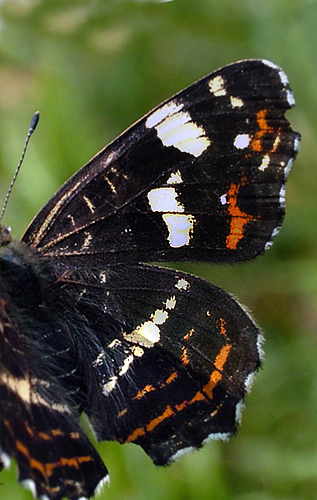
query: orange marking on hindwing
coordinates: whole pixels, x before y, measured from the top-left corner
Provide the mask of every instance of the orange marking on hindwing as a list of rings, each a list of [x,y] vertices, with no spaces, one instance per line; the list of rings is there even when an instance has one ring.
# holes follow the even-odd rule
[[[29,425],[27,421],[22,422],[24,423],[26,431],[27,431],[30,436],[34,437],[34,432],[33,430]]]
[[[128,410],[129,409],[125,408],[117,414],[117,418],[120,418],[125,415],[128,411]]]
[[[145,435],[146,432],[144,428],[140,427],[140,428],[135,429],[127,438],[125,442],[127,443],[135,441],[138,437]]]
[[[216,357],[214,364],[215,369],[212,372],[208,382],[203,386],[202,390],[196,393],[191,400],[185,401],[178,405],[175,405],[175,408],[178,412],[183,410],[187,406],[196,402],[204,400],[207,398],[212,400],[213,394],[213,390],[216,385],[222,378],[222,371],[227,359],[232,346],[231,344],[224,345]],[[135,441],[140,437],[144,436],[147,432],[151,432],[156,427],[164,420],[175,415],[173,408],[169,404],[159,416],[152,419],[144,428],[140,427],[134,430],[127,438],[125,442],[131,442]],[[177,377],[177,373],[173,372],[166,381],[166,383],[170,382]]]
[[[188,356],[188,348],[183,347],[182,350],[181,358],[180,358],[183,365],[186,366],[190,361],[190,360]]]
[[[132,398],[133,400],[140,399],[146,395],[144,394],[146,394],[152,391],[154,391],[157,389],[152,385],[147,385],[142,389]]]
[[[228,345],[223,346],[216,358],[214,365],[216,369],[212,373],[208,383],[203,387],[203,392],[207,395],[210,400],[213,396],[212,392],[217,383],[222,379],[222,373],[221,373],[226,362],[230,351],[232,346],[229,343]]]
[[[220,331],[221,335],[227,336],[226,335],[226,329],[225,325],[226,323],[224,319],[222,318],[220,318]]]
[[[52,436],[63,436],[64,434],[64,432],[60,429],[52,429],[51,434],[52,432]]]
[[[171,406],[168,405],[164,411],[161,415],[153,419],[147,424],[146,429],[147,431],[151,431],[159,424],[164,420],[169,417],[173,415],[174,415],[174,411],[172,410]]]
[[[133,400],[140,399],[150,392],[157,390],[158,389],[154,386],[149,384],[145,386],[144,385],[143,389],[139,390],[136,395],[132,398]],[[160,389],[164,388],[167,384],[168,385],[175,380],[178,376],[177,372],[173,372],[164,382],[158,384]]]
[[[166,380],[164,385],[168,385],[174,380],[178,377],[178,376],[177,372],[173,372]]]
[[[146,434],[146,432],[150,432],[156,427],[163,421],[171,416],[175,414],[172,408],[168,405],[165,409],[163,413],[157,417],[153,419],[147,424],[145,428],[138,428],[133,431],[128,437],[125,442],[132,442],[136,440],[137,438]]]
[[[74,439],[80,439],[80,433],[78,432],[71,432],[70,435],[71,438]],[[62,432],[61,435],[63,434]]]
[[[191,329],[183,338],[183,340],[189,340],[189,339],[193,334],[195,330],[193,329]]]
[[[207,384],[203,386],[202,390],[197,392],[191,400],[186,400],[179,405],[175,406],[176,410],[181,411],[187,406],[199,401],[206,399],[206,395],[211,400],[213,396],[213,390],[216,385],[222,378],[222,371],[227,359],[232,346],[229,344],[223,347],[217,356],[214,364],[215,368],[212,373]]]
[[[224,318],[220,318],[220,334],[224,336],[228,343],[230,343],[230,339],[228,338],[226,324],[226,320]]]
[[[52,439],[51,435],[48,434],[43,432],[39,432],[37,435],[37,437],[44,441],[48,441]]]
[[[31,457],[31,456],[28,449],[27,448],[21,441],[17,440],[16,441],[16,447],[28,460],[31,468],[39,470],[43,476],[47,476],[44,466],[44,464]]]

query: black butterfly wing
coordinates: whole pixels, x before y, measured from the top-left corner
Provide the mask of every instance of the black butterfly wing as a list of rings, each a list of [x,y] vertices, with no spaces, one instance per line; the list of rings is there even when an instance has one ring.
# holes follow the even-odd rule
[[[116,440],[122,443],[133,442],[142,446],[156,464],[163,465],[172,461],[184,451],[202,446],[209,439],[225,439],[235,432],[241,413],[245,394],[260,363],[260,335],[252,320],[237,302],[224,291],[197,277],[174,270],[144,265],[122,266],[108,266],[98,273],[90,273],[83,282],[75,279],[75,273],[67,282],[72,297],[77,297],[77,306],[85,316],[93,318],[89,323],[95,325],[96,347],[94,359],[89,360],[88,376],[91,383],[91,393],[85,410],[99,440]],[[98,320],[99,311],[103,311],[103,317]]]
[[[0,399],[1,408],[0,429],[0,458],[3,465],[9,467],[11,458],[16,460],[18,467],[18,477],[22,484],[33,492],[34,497],[58,500],[66,497],[72,500],[91,496],[108,478],[107,470],[98,454],[79,425],[79,414],[69,397],[67,379],[70,372],[69,364],[63,362],[64,372],[60,373],[57,358],[62,356],[61,343],[58,350],[53,338],[60,331],[53,328],[53,322],[40,324],[35,317],[28,318],[25,310],[19,308],[8,293],[1,275],[0,282]],[[42,340],[50,340],[51,347]],[[22,310],[25,317],[19,317]]]
[[[299,135],[293,132],[283,113],[294,104],[286,75],[271,62],[243,61],[227,66],[204,78],[170,99],[143,118],[97,155],[62,187],[38,214],[24,235],[23,240],[49,256],[60,257],[71,266],[89,266],[92,259],[100,264],[106,263],[170,260],[236,261],[249,259],[264,251],[278,231],[284,215],[285,181],[298,145]]]

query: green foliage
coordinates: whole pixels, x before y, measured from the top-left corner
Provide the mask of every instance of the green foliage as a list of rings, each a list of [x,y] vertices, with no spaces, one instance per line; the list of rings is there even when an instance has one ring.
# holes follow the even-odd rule
[[[99,449],[111,473],[112,484],[99,498],[111,500],[206,500],[315,500],[317,496],[317,282],[317,206],[316,143],[317,59],[316,2],[303,0],[223,0],[127,1],[2,0],[0,11],[0,200],[4,197],[22,148],[29,121],[34,111],[40,109],[41,119],[10,200],[4,222],[19,236],[31,218],[61,183],[108,142],[149,109],[185,86],[222,65],[243,58],[267,58],[282,66],[288,75],[297,101],[297,107],[288,114],[294,128],[303,134],[301,150],[288,182],[286,219],[281,232],[270,252],[253,263],[232,267],[184,264],[182,268],[211,280],[232,292],[250,308],[265,333],[266,360],[249,397],[239,435],[228,443],[211,443],[200,452],[189,455],[168,469],[155,469],[148,457],[134,445],[100,444]],[[31,494],[17,485],[13,468],[1,474],[0,500],[31,499]]]

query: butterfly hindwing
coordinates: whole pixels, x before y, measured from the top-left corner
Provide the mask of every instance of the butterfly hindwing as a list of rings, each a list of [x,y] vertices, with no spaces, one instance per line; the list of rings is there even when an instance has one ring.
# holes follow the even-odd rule
[[[88,372],[89,379],[94,380],[92,396],[88,400],[86,411],[99,440],[114,440],[139,443],[157,464],[167,464],[184,449],[201,446],[206,439],[226,438],[233,433],[239,420],[245,392],[260,364],[260,335],[252,320],[235,300],[222,290],[197,277],[174,270],[145,265],[117,266],[106,268],[94,276],[91,272],[83,282],[72,276],[68,278],[72,296],[78,298],[78,307],[88,316],[93,315],[97,318],[96,304],[105,311],[104,322],[95,332],[95,344],[100,343]],[[95,312],[89,313],[90,308]]]

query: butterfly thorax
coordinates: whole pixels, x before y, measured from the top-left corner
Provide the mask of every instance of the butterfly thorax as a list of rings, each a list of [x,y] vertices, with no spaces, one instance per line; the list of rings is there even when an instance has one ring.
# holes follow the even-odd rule
[[[1,277],[7,290],[18,302],[23,304],[25,300],[25,306],[38,305],[41,300],[40,286],[40,282],[43,278],[41,260],[36,251],[31,247],[22,242],[16,240],[11,236],[10,229],[0,226],[0,267]]]

